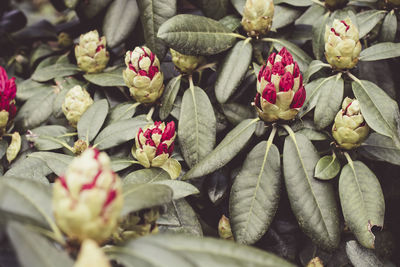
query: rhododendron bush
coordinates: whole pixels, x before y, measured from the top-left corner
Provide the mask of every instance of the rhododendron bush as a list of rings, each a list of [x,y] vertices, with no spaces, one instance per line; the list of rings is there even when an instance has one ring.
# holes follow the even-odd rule
[[[400,266],[399,206],[400,202],[400,120],[399,104],[400,36],[398,29],[400,1],[391,0],[37,0],[3,0],[0,9],[0,266],[42,267],[181,266],[335,266]]]

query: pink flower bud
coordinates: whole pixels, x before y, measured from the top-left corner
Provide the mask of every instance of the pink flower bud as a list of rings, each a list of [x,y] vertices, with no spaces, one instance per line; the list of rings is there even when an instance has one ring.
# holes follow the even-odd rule
[[[302,107],[305,101],[306,96],[306,92],[304,88],[304,86],[302,86],[295,94],[294,96],[290,107],[293,108],[298,108]]]
[[[276,90],[274,84],[270,83],[265,87],[265,88],[262,95],[263,99],[264,99],[273,104],[277,103],[276,102]]]
[[[10,114],[9,115],[8,121],[14,118],[16,114],[16,108],[15,104],[16,90],[15,78],[8,79],[8,76],[4,68],[0,66],[0,111],[6,111]]]

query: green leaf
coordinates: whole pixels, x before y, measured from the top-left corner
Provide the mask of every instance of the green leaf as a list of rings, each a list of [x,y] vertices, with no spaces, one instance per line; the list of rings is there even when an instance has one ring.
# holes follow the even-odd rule
[[[148,124],[148,122],[144,116],[139,116],[134,118],[118,121],[109,125],[101,131],[93,142],[99,150],[103,150],[119,145],[135,138],[138,130]]]
[[[146,44],[159,58],[161,60],[163,59],[166,52],[166,46],[159,38],[164,39],[159,36],[157,36],[157,32],[159,32],[160,27],[169,19],[175,16],[177,11],[177,5],[176,0],[137,0],[140,12],[141,20],[143,28]]]
[[[387,14],[383,22],[380,33],[379,37],[379,41],[382,42],[394,42],[397,30],[397,19],[396,15],[393,10]]]
[[[274,12],[272,27],[270,27],[274,30],[287,26],[294,22],[301,14],[301,11],[292,7],[275,5]]]
[[[320,78],[309,83],[305,85],[306,95],[306,99],[299,113],[299,117],[301,118],[310,111],[317,105],[318,99],[322,91],[321,88],[324,88],[328,82],[336,76],[331,76],[327,78]]]
[[[169,180],[162,180],[153,182],[153,184],[157,184],[166,185],[170,187],[173,191],[173,199],[175,200],[183,198],[190,195],[199,194],[200,192],[196,187],[189,183],[177,180],[173,180],[167,179]]]
[[[324,180],[329,180],[335,177],[339,172],[341,167],[339,161],[335,155],[333,156],[328,155],[323,157],[318,161],[318,162],[315,168],[315,177]]]
[[[311,239],[319,247],[329,250],[333,250],[338,246],[340,238],[339,221],[339,214],[337,209],[333,187],[327,182],[314,179],[314,169],[319,159],[318,153],[311,142],[307,138],[300,134],[296,134],[286,137],[283,153],[283,166],[285,182],[292,210],[296,217],[300,227]]]
[[[247,0],[231,0],[232,4],[240,15],[243,15],[244,8],[246,1]]]
[[[385,16],[387,12],[388,11],[380,10],[368,10],[358,13],[357,16],[356,14],[359,33],[359,37],[360,39],[367,35]]]
[[[309,0],[274,0],[274,4],[277,5],[283,3],[298,7],[302,7],[309,6],[313,4],[313,1]]]
[[[37,222],[42,226],[53,230],[58,229],[53,218],[51,186],[29,179],[25,179],[14,177],[9,178],[3,177],[0,181],[0,209],[2,212],[6,212],[20,216],[29,218]]]
[[[252,54],[252,45],[248,40],[237,42],[233,48],[229,52],[225,58],[218,75],[215,86],[215,91],[216,97],[219,103],[225,103],[229,98],[233,94],[248,70],[251,62]]]
[[[79,3],[76,9],[76,10],[79,15],[81,18],[80,14],[82,14],[85,18],[89,19],[93,18],[105,8],[109,5],[108,4],[113,0],[98,0],[94,1],[79,1]]]
[[[168,83],[162,96],[161,101],[161,107],[159,113],[160,118],[161,120],[165,120],[169,115],[173,108],[173,105],[180,88],[182,75],[179,75],[179,76],[172,78]]]
[[[140,211],[140,210],[157,206],[162,205],[168,203],[172,200],[173,196],[173,191],[169,186],[160,184],[130,184],[124,186],[123,190],[124,204],[122,211],[122,217],[132,212]]]
[[[160,234],[158,235],[152,235],[130,241],[122,248],[112,247],[105,249],[106,253],[113,259],[123,259],[136,266],[174,266],[178,267],[191,266],[204,266],[223,267],[227,266],[234,267],[244,266],[265,267],[274,267],[278,266],[283,267],[295,266],[290,263],[270,253],[251,247],[238,244],[234,242],[207,237],[203,238],[176,234]],[[157,251],[157,257],[154,256],[154,251]]]
[[[396,102],[389,97],[384,91],[373,83],[368,81],[362,80],[356,80],[352,84],[353,93],[360,103],[361,111],[367,123],[372,129],[381,134],[392,138],[397,137],[396,124],[396,117],[399,112],[398,106]]]
[[[324,14],[326,15],[320,17],[314,24],[312,30],[313,37],[312,40],[313,53],[315,57],[317,60],[321,60],[324,58],[325,46],[325,40],[324,38],[325,34],[326,26],[329,20],[329,13]]]
[[[400,55],[400,44],[398,43],[384,42],[385,43],[380,43],[367,48],[361,51],[360,56],[360,60],[365,61],[373,61],[391,58],[399,57]]]
[[[29,98],[19,110],[15,119],[16,123],[22,128],[26,130],[33,128],[38,126],[47,120],[51,115],[53,111],[53,102],[57,95],[53,90],[52,90],[43,94],[39,94]]]
[[[299,130],[295,132],[300,133],[307,137],[309,140],[314,141],[321,141],[329,139],[328,135],[326,133],[319,130],[318,131],[316,127],[313,122],[314,121],[308,120],[302,120],[302,128]]]
[[[120,86],[126,86],[122,74],[123,69],[126,69],[123,67],[119,67],[114,69],[108,70],[106,69],[104,72],[91,74],[84,74],[83,77],[88,81],[99,86],[105,87]]]
[[[23,177],[26,179],[31,179],[45,184],[49,184],[49,182],[45,176],[46,176],[52,173],[52,170],[48,167],[46,163],[40,159],[36,158],[22,156],[18,159],[4,175],[7,176]]]
[[[298,64],[301,71],[304,72],[308,67],[312,60],[313,59],[309,56],[300,48],[296,45],[288,41],[281,39],[270,39],[273,42],[276,49],[280,50],[284,47],[286,47],[288,51],[292,54],[294,59]],[[269,39],[269,38],[267,38],[265,39]]]
[[[235,125],[236,125],[243,121],[247,119],[254,118],[254,108],[248,105],[243,105],[236,103],[229,103],[221,105],[222,110],[224,114],[227,118],[229,122]]]
[[[320,17],[322,17],[326,11],[326,9],[322,6],[317,4],[313,4],[295,21],[295,25],[308,25],[313,26],[318,20],[319,22]]]
[[[197,164],[188,172],[185,175],[182,179],[184,180],[203,176],[208,174],[222,167],[227,164],[230,160],[234,158],[246,144],[249,140],[255,131],[256,123],[259,119],[249,119],[242,122],[231,131],[225,137],[217,147],[205,158]]]
[[[136,109],[139,104],[140,103],[130,102],[124,102],[117,105],[113,108],[111,110],[107,118],[106,125],[109,125],[118,121],[119,121],[132,118],[136,111]]]
[[[362,144],[361,149],[367,153],[369,157],[375,160],[379,160],[388,162],[396,165],[400,165],[400,149],[398,145],[394,141],[392,138],[376,133],[371,133],[365,142]]]
[[[193,208],[189,205],[185,199],[180,199],[172,202],[166,205],[166,212],[161,215],[157,222],[159,229],[160,233],[178,233],[185,234],[193,236],[203,236],[203,233],[201,225]]]
[[[343,213],[346,224],[356,237],[360,244],[367,248],[374,248],[374,243],[375,237],[372,231],[372,227],[375,226],[383,227],[385,208],[384,198],[381,187],[378,180],[372,171],[363,163],[359,161],[349,162],[349,163],[343,167],[339,180],[339,195]]]
[[[191,167],[195,165],[211,152],[215,144],[216,134],[216,120],[213,107],[206,93],[199,87],[195,86],[192,91],[191,88],[185,91],[182,102],[181,109],[181,113],[178,128],[178,134],[179,142],[183,156],[188,165]]]
[[[246,159],[240,172],[235,179],[231,191],[229,203],[231,227],[236,241],[243,244],[252,244],[258,241],[264,235],[273,219],[279,203],[281,184],[280,155],[277,147],[270,142],[262,141],[251,150]]]
[[[383,262],[378,258],[374,251],[375,250],[367,249],[361,246],[355,240],[351,240],[347,242],[346,243],[346,253],[352,264],[356,267],[381,267],[385,266]]]
[[[133,30],[139,17],[139,10],[136,1],[128,0],[114,0],[109,7],[103,21],[103,32],[107,40],[107,44],[111,49],[122,43],[129,35]]]
[[[186,14],[181,14],[175,16],[164,23],[160,28],[158,32],[158,37],[165,41],[168,46],[181,53],[189,55],[213,55],[225,51],[234,45],[236,41],[236,35],[227,28],[217,21],[206,17]]]
[[[127,168],[133,165],[132,159],[127,157],[126,158],[120,157],[111,157],[111,168],[114,172],[118,172]]]
[[[336,115],[341,108],[344,92],[344,81],[341,77],[341,73],[339,73],[333,79],[329,79],[326,83],[324,83],[320,90],[321,92],[319,95],[318,99],[314,113],[314,123],[318,129],[323,129],[328,126],[332,123]]]
[[[170,179],[169,175],[167,172],[160,168],[150,168],[148,169],[144,169],[132,172],[123,179],[123,184],[137,184],[152,183],[157,181],[166,180]]]
[[[62,250],[58,248],[46,238],[33,230],[29,225],[24,225],[20,223],[12,222],[7,227],[7,232],[10,239],[16,252],[19,263],[25,267],[71,267],[74,265],[74,261],[69,256],[67,250]]]
[[[108,103],[107,99],[103,99],[93,103],[83,114],[79,120],[77,125],[78,137],[81,141],[82,140],[90,142],[94,139],[101,128],[106,118],[108,111]]]
[[[58,176],[60,176],[65,175],[68,165],[70,164],[74,157],[72,156],[59,153],[49,152],[37,152],[30,154],[29,157],[36,158],[38,158],[44,161],[51,170]]]
[[[68,129],[63,126],[59,125],[47,125],[36,128],[30,131],[35,135],[28,141],[33,141],[35,146],[39,150],[53,150],[58,149],[63,147],[62,142],[67,143],[70,137],[62,136],[67,133]]]
[[[37,69],[36,70],[32,75],[31,79],[35,81],[42,82],[48,81],[57,77],[61,77],[70,76],[78,73],[79,71],[76,65],[66,63],[64,64],[56,64],[48,66],[43,68]]]
[[[231,30],[232,32],[237,30],[241,25],[241,18],[240,18],[236,15],[229,15],[220,19],[219,22],[223,25]]]
[[[330,65],[323,62],[319,60],[313,60],[310,64],[303,76],[304,82],[304,83],[308,83],[308,82],[312,75],[319,71],[320,70],[325,67],[327,67],[331,68],[331,66]]]
[[[209,17],[213,19],[218,20],[227,15],[229,10],[230,5],[230,1],[228,0],[189,0],[190,2],[200,8],[206,17]]]
[[[25,101],[32,97],[36,95],[44,94],[44,93],[53,90],[52,85],[49,84],[39,83],[31,79],[27,79],[20,83],[17,83],[17,91],[16,98],[21,101]]]

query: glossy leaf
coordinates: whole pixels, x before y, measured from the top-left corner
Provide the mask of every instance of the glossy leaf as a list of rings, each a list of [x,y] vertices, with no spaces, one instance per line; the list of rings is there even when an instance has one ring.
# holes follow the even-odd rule
[[[232,32],[238,29],[241,25],[241,18],[240,18],[236,15],[229,15],[220,19],[219,22],[232,31]]]
[[[304,82],[304,83],[308,83],[308,82],[312,75],[316,73],[320,70],[325,67],[329,67],[330,69],[330,65],[323,62],[319,60],[313,60],[310,64],[303,76]]]
[[[373,61],[391,58],[398,57],[400,56],[400,44],[398,43],[385,42],[383,43],[379,43],[375,45],[369,47],[361,51],[360,56],[360,60],[365,61]]]
[[[183,157],[190,167],[193,166],[199,162],[213,150],[215,144],[216,134],[216,120],[213,107],[206,93],[200,87],[194,87],[193,90],[189,88],[185,92],[182,101],[180,118],[178,128],[178,136]]]
[[[200,16],[185,14],[177,15],[165,22],[160,28],[157,36],[167,43],[167,45],[175,50],[184,54],[193,55],[213,55],[225,51],[234,45],[236,41],[236,36],[227,28],[217,21],[212,19]]]
[[[339,222],[339,215],[332,185],[327,182],[318,180],[314,178],[314,169],[319,159],[318,153],[311,142],[307,138],[300,134],[297,134],[286,137],[283,153],[283,167],[285,182],[292,210],[296,217],[301,228],[311,239],[314,243],[323,248],[329,250],[333,250],[338,246],[340,237]]]
[[[85,141],[90,142],[94,139],[101,128],[106,118],[108,111],[108,103],[106,99],[102,99],[93,103],[83,114],[79,120],[77,125],[78,137],[81,140]]]
[[[341,77],[341,74],[337,74],[334,78],[329,80],[321,86],[319,96],[316,105],[314,113],[314,122],[317,128],[322,129],[330,125],[333,121],[336,115],[341,108],[344,92],[344,81]]]
[[[205,158],[197,164],[182,178],[183,180],[188,179],[194,178],[206,175],[222,167],[227,164],[230,160],[234,158],[245,145],[251,137],[255,130],[256,123],[258,119],[253,120],[249,119],[242,122],[231,131],[225,137],[217,147]]]
[[[166,46],[158,37],[162,39],[160,36],[156,36],[160,28],[168,19],[176,17],[177,7],[176,0],[136,0],[139,7],[141,20],[143,26],[143,30],[145,38],[146,44],[159,58],[161,60],[163,59],[166,52]]]
[[[84,74],[83,77],[88,81],[99,86],[105,87],[118,86],[126,86],[126,85],[123,79],[122,72],[124,68],[125,67],[118,67],[120,68],[116,68],[109,70],[106,69],[104,72],[91,74]]]
[[[139,10],[137,4],[135,0],[114,0],[109,7],[103,21],[103,32],[105,36],[107,41],[107,45],[111,48],[115,47],[124,41],[129,35],[133,30],[139,17]]]
[[[399,112],[398,106],[396,102],[389,97],[384,91],[373,83],[368,81],[363,80],[353,81],[352,86],[353,92],[355,96],[359,101],[362,113],[367,123],[372,129],[381,134],[390,137],[397,137],[396,124],[396,117]]]
[[[189,183],[177,180],[173,180],[167,179],[169,180],[162,180],[153,182],[153,184],[157,184],[166,185],[170,187],[173,191],[173,199],[175,200],[183,198],[187,196],[197,194],[201,192],[196,188],[196,187]]]
[[[276,146],[269,142],[263,141],[253,148],[247,157],[240,172],[236,178],[232,187],[230,197],[230,220],[233,234],[237,242],[245,244],[252,244],[259,240],[264,235],[273,219],[279,203],[281,183],[280,159],[280,155]]]
[[[367,248],[374,248],[375,235],[372,232],[372,227],[375,226],[383,227],[385,208],[385,203],[381,187],[378,180],[372,171],[363,163],[359,161],[350,162],[343,167],[339,180],[339,195],[343,213],[346,224],[356,237],[360,244]]]
[[[323,157],[322,157],[318,162],[315,168],[315,177],[324,180],[328,180],[334,178],[339,173],[340,169],[340,163],[336,156],[332,156],[328,155]]]
[[[114,123],[109,125],[101,131],[93,142],[98,149],[102,150],[110,148],[121,144],[135,138],[138,130],[148,124],[148,122],[144,116],[139,116],[134,118],[118,121]]]
[[[169,115],[173,108],[174,103],[177,95],[179,91],[181,83],[181,77],[183,76],[179,76],[172,78],[168,83],[162,96],[161,101],[161,107],[159,113],[160,118],[161,120],[165,120]]]
[[[284,267],[295,266],[290,263],[270,253],[254,248],[237,244],[234,242],[207,237],[203,238],[189,237],[187,235],[171,234],[158,235],[153,235],[130,241],[123,248],[111,247],[105,250],[111,258],[122,259],[129,262],[134,265],[145,266],[174,266],[178,267],[195,266],[208,266],[219,267],[226,266],[237,267],[241,266],[268,267],[273,267],[277,266]],[[157,251],[157,257],[154,257],[154,251]]]
[[[251,61],[252,55],[252,47],[251,43],[246,40],[237,42],[233,48],[229,52],[225,58],[218,75],[215,86],[215,91],[216,97],[219,103],[225,103],[234,92],[239,85],[241,81],[244,77],[249,67]]]

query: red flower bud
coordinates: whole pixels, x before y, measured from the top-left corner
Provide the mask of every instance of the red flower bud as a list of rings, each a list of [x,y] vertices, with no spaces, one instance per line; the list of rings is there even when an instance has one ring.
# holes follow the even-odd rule
[[[292,56],[284,46],[280,51],[279,54],[282,58],[281,62],[282,62],[284,66],[286,66],[292,64],[293,64],[294,60],[293,62],[293,58]]]
[[[285,68],[283,67],[285,67],[282,62],[278,62],[274,64],[272,68],[272,74],[277,75],[283,75],[285,72]]]
[[[300,76],[301,74],[300,75],[300,70],[297,62],[294,62],[293,77],[296,78]]]
[[[16,113],[15,99],[16,95],[16,89],[15,78],[8,79],[8,76],[5,70],[5,69],[0,66],[0,111],[6,110],[9,114],[9,121],[13,118],[15,117]]]
[[[265,88],[262,94],[263,99],[264,99],[273,104],[277,103],[276,102],[276,91],[275,87],[273,83],[269,83]]]
[[[280,81],[279,86],[280,91],[286,92],[292,89],[294,84],[294,79],[292,74],[288,72],[286,72],[282,77]]]
[[[272,53],[268,58],[267,62],[269,62],[272,66],[274,64],[276,56],[276,53]]]
[[[304,86],[301,86],[297,92],[296,92],[294,96],[290,107],[293,108],[298,108],[302,107],[305,101],[306,96],[306,92],[304,88]]]

